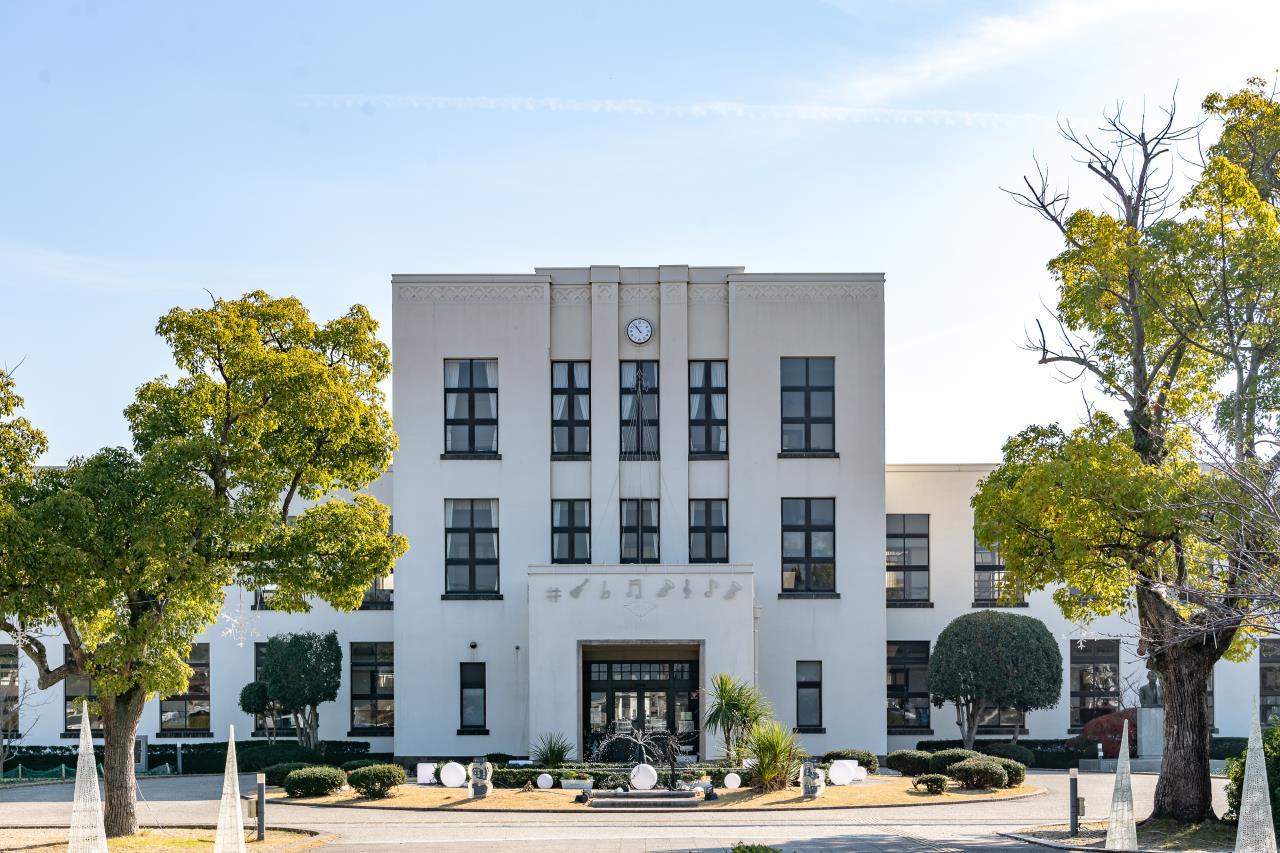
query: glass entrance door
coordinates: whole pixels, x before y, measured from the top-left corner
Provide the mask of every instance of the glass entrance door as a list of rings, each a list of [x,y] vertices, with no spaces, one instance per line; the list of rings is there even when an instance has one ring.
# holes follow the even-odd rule
[[[593,661],[584,663],[584,745],[587,758],[611,761],[636,761],[638,748],[634,738],[641,732],[648,734],[675,733],[679,738],[681,752],[694,761],[698,756],[700,720],[697,684],[697,663],[690,661]]]

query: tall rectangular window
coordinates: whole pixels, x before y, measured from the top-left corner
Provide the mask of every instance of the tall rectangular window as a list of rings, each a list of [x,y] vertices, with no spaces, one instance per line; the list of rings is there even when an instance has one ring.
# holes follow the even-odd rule
[[[659,455],[659,406],[658,361],[623,361],[620,365],[620,450],[622,459],[657,459]]]
[[[460,724],[458,734],[487,734],[486,664],[482,662],[462,662],[460,666]]]
[[[886,519],[886,596],[888,601],[927,601],[929,597],[929,516],[925,514],[887,514]]]
[[[690,361],[689,366],[689,450],[690,456],[720,456],[728,453],[727,410],[727,361]]]
[[[19,673],[19,657],[18,646],[11,644],[0,644],[0,731],[14,737],[20,730],[19,707],[20,688]]]
[[[813,731],[822,729],[822,661],[796,661],[796,728],[800,731]]]
[[[620,559],[621,563],[660,563],[659,534],[659,501],[655,499],[622,499],[620,510],[620,526],[621,530]]]
[[[497,359],[451,359],[444,362],[445,376],[444,404],[445,408],[445,453],[450,454],[496,454],[498,450],[498,382]]]
[[[278,737],[296,737],[296,722],[293,716],[287,713],[278,713],[274,714],[254,714],[254,736],[266,736],[273,734]],[[265,661],[267,642],[254,642],[254,681],[260,680],[262,671]]]
[[[1070,640],[1070,699],[1071,707],[1070,726],[1074,729],[1081,728],[1093,718],[1118,711],[1120,702],[1119,653],[1119,640],[1114,639]]]
[[[1259,718],[1263,726],[1270,726],[1280,723],[1280,640],[1272,639],[1260,639],[1259,644],[1259,697],[1260,703]]]
[[[728,563],[728,533],[727,500],[715,499],[695,499],[689,501],[689,563]]]
[[[931,723],[931,710],[928,685],[929,641],[894,642],[890,640],[887,644],[887,727],[891,733],[897,730],[929,730]]]
[[[1004,589],[1006,574],[1002,560],[998,543],[989,549],[982,545],[975,536],[974,542],[975,556],[974,583],[974,604],[980,606],[1005,606],[1023,603],[1026,597],[1019,591]]]
[[[835,592],[835,525],[834,512],[835,500],[830,498],[783,498],[782,503],[782,592]]]
[[[394,606],[394,567],[385,576],[376,578],[370,586],[364,592],[360,610],[391,610]],[[394,514],[389,519],[389,533],[394,533]]]
[[[96,692],[92,680],[86,675],[71,675],[64,678],[64,727],[67,732],[80,731],[82,719],[82,701],[88,700],[91,706],[96,699]],[[91,707],[90,731],[96,736],[100,736],[103,726],[100,714]],[[64,660],[71,661],[70,647],[64,644]]]
[[[351,728],[353,734],[390,735],[394,733],[394,644],[390,642],[354,643],[350,645],[351,655],[350,671],[351,691]]]
[[[834,359],[829,357],[794,358],[781,358],[781,402],[782,452],[834,452]]]
[[[979,717],[978,724],[978,729],[980,733],[994,734],[1026,729],[1025,713],[1010,707],[995,707],[985,709]]]
[[[590,455],[591,408],[590,403],[590,361],[552,362],[552,454],[556,456]]]
[[[560,564],[591,563],[590,542],[590,529],[591,521],[589,500],[577,499],[573,500],[552,500],[552,563]]]
[[[498,535],[498,501],[494,499],[446,499],[445,504],[445,545],[446,593],[497,593],[499,588]]]
[[[181,732],[202,733],[211,732],[210,707],[210,672],[209,643],[197,643],[192,646],[190,654],[185,661],[192,671],[185,693],[164,698],[160,701],[160,728],[162,732]]]

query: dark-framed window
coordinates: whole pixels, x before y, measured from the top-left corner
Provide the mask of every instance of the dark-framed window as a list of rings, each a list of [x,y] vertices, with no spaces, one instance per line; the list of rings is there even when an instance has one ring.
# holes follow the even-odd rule
[[[591,563],[590,543],[590,530],[591,524],[590,501],[585,499],[552,500],[551,517],[552,535],[551,562],[558,564]]]
[[[498,450],[498,364],[496,359],[445,359],[444,367],[445,454],[496,454]]]
[[[722,456],[728,454],[727,383],[727,361],[689,361],[689,452],[691,456]]]
[[[783,452],[834,452],[834,357],[783,357],[781,361],[781,448]]]
[[[1070,640],[1070,726],[1074,729],[1081,728],[1093,718],[1118,711],[1120,705],[1119,640],[1115,639]]]
[[[985,709],[979,717],[978,732],[992,734],[1008,732],[1015,729],[1020,731],[1026,728],[1025,712],[1009,707],[990,707]]]
[[[890,732],[897,730],[928,730],[931,726],[931,710],[928,686],[928,670],[930,646],[928,641],[888,641],[887,647],[887,726]]]
[[[394,644],[390,642],[353,642],[350,646],[351,659],[350,668],[351,692],[351,734],[390,735],[394,733],[395,710],[394,705]]]
[[[1272,639],[1260,639],[1259,644],[1259,718],[1263,726],[1270,726],[1280,722],[1280,640]]]
[[[659,459],[659,404],[658,361],[644,361],[621,361],[620,366],[620,454],[623,459]]]
[[[280,737],[296,737],[296,721],[290,713],[282,713],[273,714],[254,714],[254,736],[266,736],[270,734]],[[255,681],[261,679],[261,674],[265,661],[267,646],[267,642],[254,642],[254,675]]]
[[[498,535],[498,499],[445,499],[445,545],[446,593],[497,593],[499,589]]]
[[[211,732],[210,701],[210,668],[209,643],[198,643],[191,646],[191,651],[185,662],[192,670],[185,693],[162,698],[160,702],[160,732],[193,732],[204,733]]]
[[[385,576],[376,578],[370,586],[364,592],[360,610],[391,610],[394,606],[394,568]],[[394,533],[394,514],[389,519],[389,533]]]
[[[620,528],[621,532],[620,555],[620,563],[660,563],[659,532],[659,499],[622,499],[620,503]]]
[[[101,715],[92,707],[96,700],[96,692],[91,677],[76,674],[64,677],[64,728],[66,732],[79,732],[82,721],[82,701],[87,700],[90,704],[90,724],[92,736],[101,737],[103,726]],[[73,658],[69,645],[64,645],[64,660],[69,661]]]
[[[728,563],[728,524],[727,499],[691,499],[689,503],[689,563]]]
[[[20,708],[19,651],[15,644],[0,644],[0,731],[9,736],[15,736],[20,730]]]
[[[482,662],[461,662],[460,667],[460,717],[459,734],[472,733],[487,733],[487,707],[486,664]]]
[[[835,592],[835,500],[831,498],[782,498],[782,592]]]
[[[890,601],[927,601],[929,597],[929,516],[925,514],[886,514],[886,598]]]
[[[796,661],[796,728],[801,731],[822,729],[822,661]]]
[[[591,415],[590,394],[591,365],[589,361],[552,361],[552,456],[574,456],[590,454]]]
[[[1002,560],[998,543],[991,548],[986,548],[974,537],[974,604],[984,606],[1003,606],[1021,604],[1026,600],[1022,593],[1004,589],[1006,574]]]

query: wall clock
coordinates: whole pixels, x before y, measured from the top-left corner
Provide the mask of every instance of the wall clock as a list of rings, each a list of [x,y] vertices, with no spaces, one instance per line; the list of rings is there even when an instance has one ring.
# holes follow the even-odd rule
[[[646,343],[651,339],[653,330],[650,322],[644,318],[635,318],[627,325],[627,336],[634,344],[642,344]]]

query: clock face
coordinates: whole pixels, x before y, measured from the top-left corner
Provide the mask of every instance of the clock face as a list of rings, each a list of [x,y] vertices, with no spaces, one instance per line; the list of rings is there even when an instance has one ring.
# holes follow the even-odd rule
[[[627,334],[629,339],[634,343],[639,344],[643,344],[649,341],[652,335],[652,327],[649,321],[643,318],[635,318],[627,325]]]

